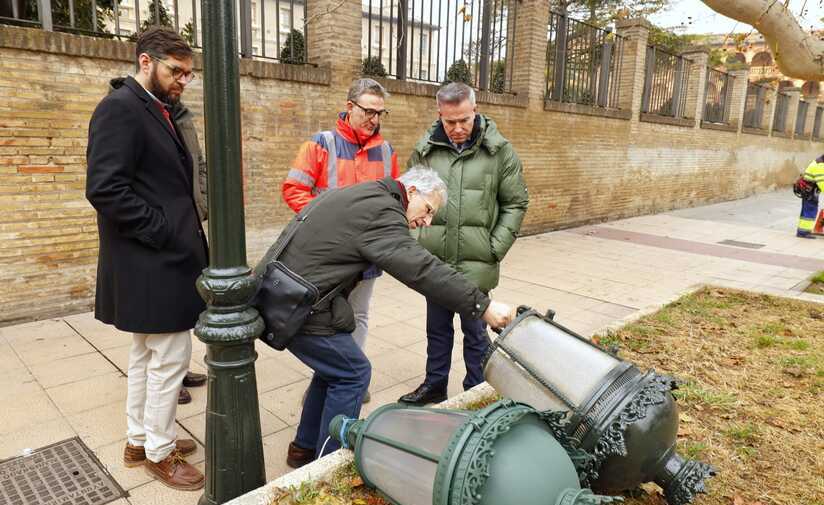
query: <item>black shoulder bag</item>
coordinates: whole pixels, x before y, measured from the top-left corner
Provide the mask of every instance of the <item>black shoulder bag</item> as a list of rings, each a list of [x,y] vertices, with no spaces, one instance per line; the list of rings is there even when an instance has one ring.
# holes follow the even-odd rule
[[[311,208],[302,216],[298,216],[295,223],[275,252],[262,275],[257,293],[250,304],[259,311],[266,327],[260,338],[264,343],[277,350],[284,350],[289,344],[306,321],[307,317],[340,292],[344,285],[340,284],[318,301],[319,293],[317,287],[284,265],[278,258],[292,239],[300,226],[308,217]]]

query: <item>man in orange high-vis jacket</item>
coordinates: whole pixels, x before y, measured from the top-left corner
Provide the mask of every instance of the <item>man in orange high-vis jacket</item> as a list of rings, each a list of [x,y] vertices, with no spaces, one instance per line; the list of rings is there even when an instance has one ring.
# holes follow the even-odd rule
[[[381,84],[372,79],[364,78],[353,81],[347,96],[346,110],[339,114],[335,130],[319,132],[302,144],[283,184],[282,191],[284,201],[297,213],[317,195],[324,191],[388,177],[396,178],[400,175],[397,156],[388,142],[384,141],[379,132],[381,120],[390,113],[385,107],[385,100],[389,95]],[[364,347],[368,329],[368,309],[375,281],[381,271],[374,267],[364,272],[362,281],[357,284],[347,298],[355,314],[356,327],[352,337],[360,348]],[[369,401],[368,391],[364,401]]]

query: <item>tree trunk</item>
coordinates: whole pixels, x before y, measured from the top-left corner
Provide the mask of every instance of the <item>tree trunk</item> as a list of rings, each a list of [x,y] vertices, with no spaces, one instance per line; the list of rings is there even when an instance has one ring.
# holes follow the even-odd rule
[[[781,72],[790,78],[819,81],[824,80],[824,43],[805,31],[785,5],[777,0],[701,0],[709,7],[720,14],[751,25],[762,34],[772,50],[776,62]]]

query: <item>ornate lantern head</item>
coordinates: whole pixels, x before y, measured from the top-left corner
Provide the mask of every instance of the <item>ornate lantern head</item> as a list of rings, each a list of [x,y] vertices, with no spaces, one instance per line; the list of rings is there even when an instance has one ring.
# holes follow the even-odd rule
[[[551,315],[545,316],[523,306],[517,319],[493,342],[484,362],[484,377],[501,395],[531,405],[536,409],[564,413],[564,430],[576,446],[595,456],[593,471],[581,473],[582,482],[600,492],[615,493],[634,488],[643,482],[654,481],[662,487],[670,505],[684,505],[692,501],[696,493],[705,491],[704,480],[715,472],[709,465],[682,458],[675,451],[678,422],[678,410],[670,390],[675,388],[675,379],[652,372],[643,373],[635,366],[620,359],[553,321]]]
[[[619,501],[620,498],[600,496],[580,487],[578,476],[566,449],[554,438],[553,433],[561,431],[554,418],[544,416],[530,407],[510,400],[503,400],[476,412],[425,408],[393,403],[380,408],[363,421],[338,416],[330,423],[330,433],[345,447],[354,449],[356,467],[365,484],[376,489],[395,505],[498,505],[507,503],[521,505],[594,505]]]

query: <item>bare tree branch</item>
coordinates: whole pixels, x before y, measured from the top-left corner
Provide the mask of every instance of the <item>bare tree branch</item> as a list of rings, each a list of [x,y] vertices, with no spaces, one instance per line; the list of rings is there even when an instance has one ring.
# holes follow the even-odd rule
[[[777,0],[701,0],[709,7],[720,14],[751,25],[762,34],[770,47],[780,71],[787,76],[798,79],[819,81],[824,80],[824,42],[804,30],[786,6]]]

